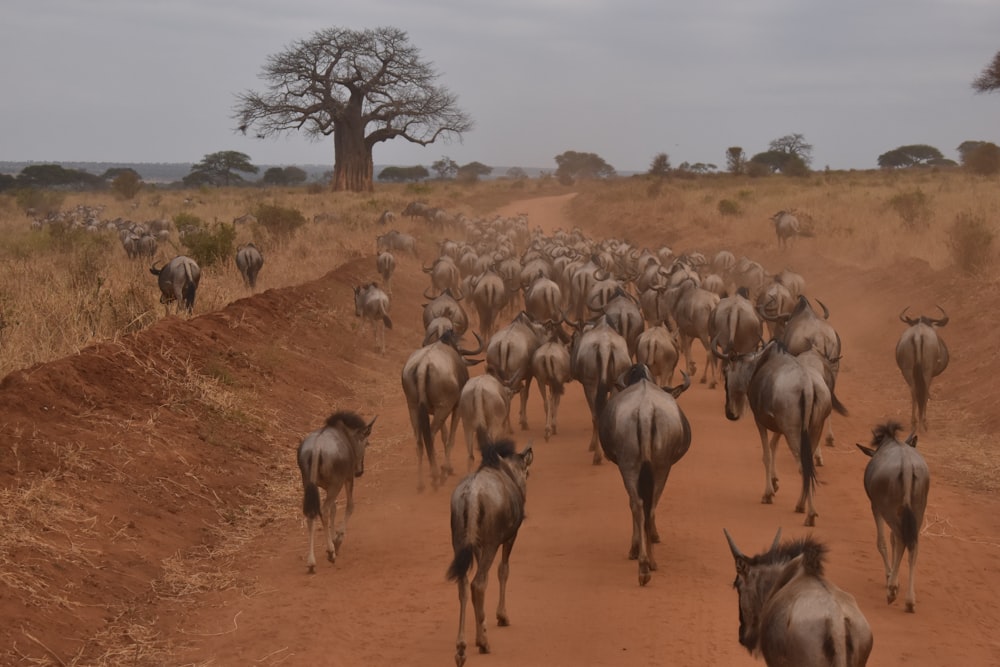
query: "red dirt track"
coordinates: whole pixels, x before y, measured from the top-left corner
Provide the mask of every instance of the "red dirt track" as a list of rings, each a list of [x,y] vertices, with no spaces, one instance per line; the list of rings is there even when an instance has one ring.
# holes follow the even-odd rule
[[[88,465],[54,483],[72,489],[80,516],[97,518],[74,541],[55,531],[49,539],[83,555],[69,563],[32,565],[52,587],[86,603],[39,610],[0,588],[0,642],[14,648],[0,654],[2,664],[32,664],[31,659],[91,664],[100,647],[86,642],[111,616],[95,604],[110,598],[124,601],[123,610],[156,630],[148,640],[168,651],[170,658],[122,660],[120,664],[407,666],[453,665],[458,611],[457,591],[443,576],[451,558],[447,502],[458,477],[439,490],[417,494],[415,446],[399,381],[401,365],[421,341],[420,294],[428,283],[416,260],[403,260],[396,273],[387,355],[378,356],[370,335],[358,336],[350,286],[375,277],[374,258],[364,256],[305,286],[265,292],[189,321],[171,317],[126,342],[92,347],[75,356],[13,374],[0,383],[0,487],[23,485],[57,466],[59,447],[79,448]],[[727,527],[745,553],[758,553],[781,527],[785,538],[811,534],[828,544],[827,575],[854,596],[872,626],[876,644],[869,665],[1000,665],[1000,501],[945,469],[950,441],[970,423],[983,432],[1000,422],[997,382],[979,355],[997,356],[976,340],[990,325],[974,320],[977,306],[947,299],[951,278],[914,261],[863,271],[821,253],[820,239],[806,240],[783,256],[768,245],[732,249],[778,271],[786,260],[806,278],[808,294],[823,300],[843,341],[844,358],[836,392],[851,414],[835,418],[836,445],[825,448],[816,497],[817,527],[809,529],[795,511],[797,470],[785,443],[780,445],[777,464],[781,487],[772,506],[759,503],[764,484],[759,441],[751,416],[729,423],[723,413],[724,390],[696,384],[678,400],[692,426],[692,449],[673,469],[657,513],[662,543],[654,547],[659,568],[646,588],[638,587],[636,562],[627,559],[631,527],[627,498],[616,466],[591,464],[589,416],[579,384],[568,385],[560,413],[559,434],[544,443],[542,404],[534,387],[528,409],[529,431],[514,433],[520,447],[531,438],[535,455],[528,486],[527,515],[512,553],[507,605],[512,626],[498,629],[493,618],[498,590],[494,564],[486,597],[491,655],[475,653],[471,607],[467,617],[468,667],[642,665],[763,665],[739,645],[733,562],[722,532]],[[870,427],[888,417],[909,422],[909,395],[892,359],[902,306],[929,313],[938,302],[946,305],[952,323],[942,332],[953,354],[952,366],[932,385],[931,429],[918,442],[931,467],[932,489],[918,558],[916,614],[904,613],[902,599],[887,606],[874,524],[861,482],[866,459],[853,444],[870,440]],[[316,575],[305,574],[306,537],[293,452],[300,439],[337,408],[378,415],[343,549],[331,566],[318,539]],[[218,568],[232,585],[193,582],[197,592],[181,596],[163,594],[161,561],[195,544],[214,544],[216,524],[230,516],[207,506],[213,496],[234,507],[263,479],[276,489],[271,510],[249,522],[265,529],[219,559]],[[184,368],[208,369],[254,399],[259,421],[242,417],[239,404],[206,409],[177,388],[194,381]],[[516,202],[500,213],[527,212],[532,226],[569,229],[564,196]],[[465,440],[459,428],[452,461],[464,472]],[[700,377],[705,353],[695,344]]]

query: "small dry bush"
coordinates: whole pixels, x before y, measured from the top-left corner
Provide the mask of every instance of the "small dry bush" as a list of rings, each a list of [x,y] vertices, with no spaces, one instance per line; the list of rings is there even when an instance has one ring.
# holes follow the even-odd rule
[[[741,214],[741,209],[738,203],[729,199],[723,199],[718,201],[717,209],[721,216],[737,216]]]
[[[931,200],[919,187],[911,191],[899,193],[890,198],[887,206],[894,211],[901,219],[903,227],[910,231],[924,230],[929,227],[932,214]]]
[[[984,217],[964,210],[958,214],[948,231],[947,245],[956,266],[966,273],[971,274],[979,273],[989,264],[992,254],[992,245],[995,235]]]

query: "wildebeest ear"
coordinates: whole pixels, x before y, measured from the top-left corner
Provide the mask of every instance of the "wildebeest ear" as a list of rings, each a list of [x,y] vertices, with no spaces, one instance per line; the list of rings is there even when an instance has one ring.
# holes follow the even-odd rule
[[[373,426],[378,416],[377,414],[367,425],[365,429],[365,434],[366,436],[370,435]]]
[[[525,464],[525,466],[530,466],[533,460],[533,451],[530,446],[521,453],[521,457]]]
[[[857,442],[856,445],[859,449],[863,453],[868,456],[871,457],[875,454],[876,450],[865,446]]]
[[[912,447],[916,448],[918,439],[916,432],[914,432],[905,440],[905,444],[906,444]]]

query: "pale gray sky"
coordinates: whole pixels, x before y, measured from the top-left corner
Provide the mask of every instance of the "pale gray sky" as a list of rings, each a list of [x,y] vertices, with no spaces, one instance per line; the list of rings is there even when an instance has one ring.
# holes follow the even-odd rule
[[[928,143],[957,160],[956,146],[967,139],[1000,142],[1000,94],[975,94],[969,84],[1000,48],[1000,0],[557,0],[167,0],[5,0],[0,25],[0,160],[139,162],[196,162],[209,152],[241,150],[257,164],[331,164],[333,160],[332,138],[315,144],[299,134],[263,141],[234,133],[233,108],[236,93],[263,87],[258,75],[267,56],[320,29],[336,26],[357,29],[390,26],[404,29],[477,125],[462,142],[419,147],[396,139],[375,147],[375,164],[428,165],[445,155],[461,165],[476,160],[490,166],[555,168],[554,156],[568,150],[596,153],[619,171],[645,171],[656,153],[667,152],[673,164],[703,162],[724,166],[726,147],[739,145],[751,156],[780,136],[801,132],[813,147],[813,168],[874,168],[879,154],[905,144]]]

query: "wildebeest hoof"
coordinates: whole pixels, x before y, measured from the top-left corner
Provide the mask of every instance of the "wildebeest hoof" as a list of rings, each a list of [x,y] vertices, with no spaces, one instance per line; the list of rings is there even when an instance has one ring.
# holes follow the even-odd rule
[[[544,434],[544,439],[547,443],[552,435],[552,431],[548,428],[546,428]]]
[[[713,381],[709,383],[708,388],[712,389],[716,388],[717,383],[715,382],[717,381]]]
[[[702,384],[706,384],[707,380],[705,377],[703,377],[698,381]]]
[[[339,551],[343,543],[345,536],[343,532],[337,532],[334,538],[334,542],[335,550]]]
[[[894,602],[898,594],[898,586],[889,586],[887,593],[887,603],[891,604]]]
[[[762,496],[761,503],[764,504],[772,504],[773,502],[773,494],[765,494]]]
[[[913,602],[907,602],[906,605],[906,612],[911,613],[915,613],[915,603]]]
[[[307,566],[307,573],[310,574],[315,574],[315,564],[311,564]]]
[[[835,441],[834,442],[834,437],[831,435],[827,435],[825,442],[828,447],[834,447]]]
[[[807,515],[804,525],[811,527],[815,526],[815,520],[818,515],[814,513]]]
[[[510,625],[509,617],[505,614],[497,614],[497,625],[501,627],[506,627]]]
[[[455,657],[456,667],[463,667],[466,660],[466,644],[463,640],[457,643],[457,649]]]
[[[638,557],[638,553],[639,551],[638,546],[633,546],[630,550],[628,554],[628,560],[636,560]]]
[[[327,558],[329,562],[334,563],[336,559],[336,555],[335,551],[332,551],[328,550],[327,553]]]
[[[602,462],[602,457],[599,452],[600,451],[595,451],[595,454],[593,458],[593,464],[596,465],[600,465]]]
[[[644,586],[650,582],[651,576],[648,566],[646,567],[640,566],[639,571],[638,577],[638,581],[640,586]]]

